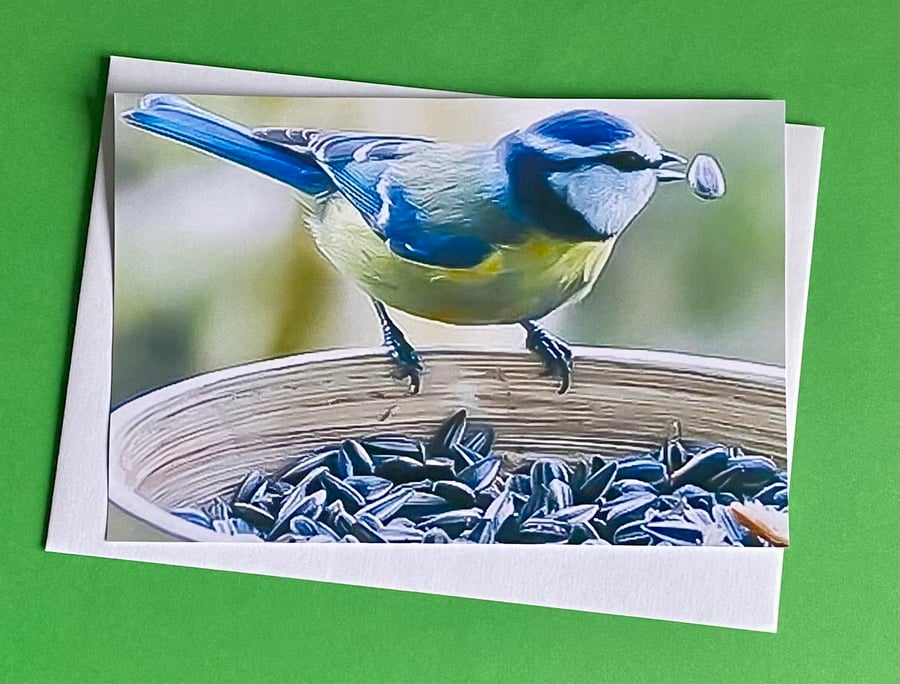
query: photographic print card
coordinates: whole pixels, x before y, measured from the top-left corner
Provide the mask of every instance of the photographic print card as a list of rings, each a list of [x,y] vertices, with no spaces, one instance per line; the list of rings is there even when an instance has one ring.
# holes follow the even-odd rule
[[[106,541],[106,530],[111,538],[170,539],[156,529],[109,502],[107,476],[113,309],[112,242],[113,227],[115,92],[173,92],[320,97],[426,96],[448,98],[469,97],[465,94],[113,56],[111,63],[88,235],[46,549],[55,552],[402,590],[766,631],[776,631],[783,555],[779,548],[765,554],[744,546],[701,554],[684,548],[612,547],[563,554],[546,546],[505,545],[498,550],[482,545],[463,545],[448,554],[426,545],[395,545],[389,554],[378,553],[379,545],[206,544]],[[787,398],[788,454],[792,449],[823,136],[823,128],[790,124],[785,126]],[[158,507],[148,506],[144,512],[151,518],[159,513]],[[587,580],[596,590],[586,593],[578,588]],[[559,582],[560,577],[580,578],[572,582]]]
[[[618,101],[269,98],[118,95],[116,148],[115,323],[110,447],[110,495],[116,504],[171,539],[221,541],[783,546],[788,543],[784,382],[784,104],[764,101]]]

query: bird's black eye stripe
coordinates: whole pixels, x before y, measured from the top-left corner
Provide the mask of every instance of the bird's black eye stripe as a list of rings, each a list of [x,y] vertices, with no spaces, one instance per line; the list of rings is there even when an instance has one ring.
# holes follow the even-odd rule
[[[571,157],[563,159],[545,159],[544,162],[547,172],[571,171],[590,167],[601,164],[611,167],[623,172],[637,171],[660,167],[664,160],[662,158],[652,161],[633,151],[618,151],[620,152],[609,153],[588,157]]]
[[[632,151],[621,151],[600,156],[599,159],[600,162],[624,172],[643,170],[654,167],[654,163],[637,153]]]

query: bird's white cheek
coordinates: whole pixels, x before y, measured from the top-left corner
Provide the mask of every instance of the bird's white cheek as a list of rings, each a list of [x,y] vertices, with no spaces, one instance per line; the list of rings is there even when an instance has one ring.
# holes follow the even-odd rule
[[[658,183],[655,170],[647,170],[628,174],[633,178],[629,178],[631,191],[629,194],[632,198],[632,203],[627,209],[627,222],[630,222],[650,201],[657,187]]]
[[[570,206],[581,214],[598,234],[614,236],[620,234],[651,199],[657,183],[655,173],[651,171],[622,172],[605,166],[598,166],[580,171],[554,174],[549,179],[551,184]]]

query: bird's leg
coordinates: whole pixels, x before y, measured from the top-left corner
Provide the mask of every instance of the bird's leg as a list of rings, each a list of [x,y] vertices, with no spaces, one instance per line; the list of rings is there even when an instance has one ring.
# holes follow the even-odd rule
[[[543,361],[545,369],[543,375],[555,377],[560,381],[559,394],[565,394],[571,386],[572,362],[572,352],[564,341],[544,329],[533,321],[521,321],[521,325],[527,332],[526,345],[529,350],[535,353]]]
[[[421,382],[424,365],[418,353],[408,341],[401,330],[390,318],[384,305],[379,301],[372,299],[373,305],[380,321],[384,344],[392,361],[396,367],[395,378],[399,379],[410,378],[410,394],[417,394],[421,388]]]

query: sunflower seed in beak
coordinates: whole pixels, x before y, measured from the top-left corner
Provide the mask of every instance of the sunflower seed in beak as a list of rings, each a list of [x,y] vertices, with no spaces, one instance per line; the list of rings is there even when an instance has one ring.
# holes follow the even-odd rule
[[[726,188],[724,174],[716,159],[710,155],[698,154],[693,158],[687,172],[687,181],[694,194],[699,198],[709,200],[721,198],[725,193]]]

